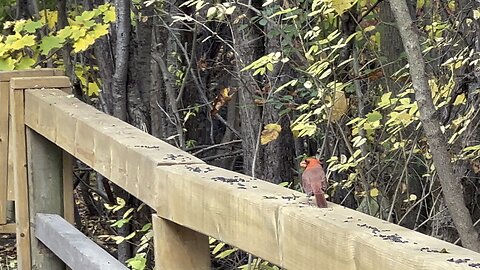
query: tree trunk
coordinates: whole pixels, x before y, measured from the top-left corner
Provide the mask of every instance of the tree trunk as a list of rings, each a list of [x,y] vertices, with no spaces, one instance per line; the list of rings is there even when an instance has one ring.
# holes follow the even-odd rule
[[[295,167],[293,163],[295,155],[293,135],[290,129],[290,123],[286,116],[281,117],[279,113],[279,109],[275,107],[275,100],[286,94],[287,89],[277,92],[274,90],[288,81],[287,75],[291,73],[288,65],[277,64],[272,72],[267,73],[268,87],[269,91],[268,96],[268,101],[264,106],[263,124],[276,123],[281,125],[282,130],[277,139],[263,146],[263,176],[265,180],[275,183],[290,182],[294,177],[292,168]],[[282,51],[281,40],[281,35],[277,35],[266,40],[266,50],[265,54],[273,53]],[[275,30],[278,26],[269,23],[266,27],[267,33]],[[277,4],[283,5],[283,1],[277,1]],[[276,17],[281,20],[281,17]]]
[[[126,101],[128,68],[130,33],[131,28],[130,9],[130,0],[117,0],[115,9],[117,14],[116,29],[116,46],[115,57],[116,55],[115,64],[115,71],[113,75],[113,88],[112,93],[113,103],[112,101],[113,108],[112,115],[124,121],[127,121],[127,105]]]
[[[391,7],[397,23],[403,42],[409,64],[410,73],[420,114],[420,118],[432,155],[433,162],[439,178],[444,196],[445,201],[456,227],[462,241],[463,246],[472,250],[479,252],[480,248],[479,234],[474,227],[470,214],[465,204],[461,183],[459,177],[455,174],[450,154],[447,149],[446,139],[440,129],[440,121],[432,100],[431,91],[426,77],[425,66],[416,27],[413,23],[405,0],[391,0]]]
[[[260,151],[257,151],[258,147],[259,133],[262,124],[261,113],[261,108],[255,104],[254,99],[255,91],[261,91],[255,79],[250,72],[241,71],[244,67],[260,57],[263,53],[262,45],[262,33],[258,26],[250,22],[250,20],[254,14],[251,10],[242,5],[237,7],[235,18],[243,16],[241,20],[233,26],[232,30],[233,34],[234,47],[237,53],[235,63],[238,74],[239,86],[238,93],[240,108],[239,107],[240,116],[243,152],[244,174],[253,175],[259,178],[263,178],[262,169],[263,165],[261,162],[263,158]],[[242,0],[243,4],[247,5],[251,1]],[[249,25],[243,28],[244,24]]]
[[[130,35],[131,28],[130,7],[131,2],[128,0],[117,0],[115,3],[115,8],[117,16],[116,23],[116,48],[115,71],[113,76],[112,101],[112,115],[124,121],[127,121],[127,80],[129,64],[129,57]],[[132,257],[131,246],[127,240],[118,245],[117,258],[122,262],[124,262]],[[129,203],[129,194],[117,186],[115,186],[114,188],[116,196],[123,198],[127,203],[125,208],[117,212],[117,218],[122,218]],[[118,230],[119,235],[126,237],[130,232],[130,224],[126,224]]]

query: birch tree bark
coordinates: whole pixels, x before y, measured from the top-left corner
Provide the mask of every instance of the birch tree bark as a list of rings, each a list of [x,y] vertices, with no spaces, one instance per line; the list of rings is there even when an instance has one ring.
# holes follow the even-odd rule
[[[420,118],[432,155],[433,160],[440,182],[445,201],[464,247],[479,252],[480,248],[479,234],[474,227],[468,208],[466,207],[461,183],[459,177],[455,174],[453,165],[451,162],[451,156],[446,147],[447,145],[446,139],[440,129],[439,115],[434,106],[429,85],[427,80],[424,61],[416,27],[413,23],[405,0],[390,0],[391,8],[396,20],[402,39],[409,64],[410,73],[420,114]]]

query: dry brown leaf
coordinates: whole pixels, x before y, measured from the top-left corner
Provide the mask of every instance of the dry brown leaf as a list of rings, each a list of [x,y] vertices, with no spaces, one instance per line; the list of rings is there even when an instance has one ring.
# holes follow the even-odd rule
[[[220,109],[232,99],[232,96],[230,92],[230,88],[226,87],[228,88],[223,88],[214,100],[212,104],[212,110],[210,111],[211,115],[213,115],[217,114]]]

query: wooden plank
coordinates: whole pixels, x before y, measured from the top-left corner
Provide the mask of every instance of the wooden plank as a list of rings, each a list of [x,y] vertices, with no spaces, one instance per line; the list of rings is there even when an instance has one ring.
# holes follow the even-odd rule
[[[35,236],[72,269],[77,270],[102,270],[106,269],[111,270],[125,270],[129,269],[126,267],[99,246],[58,215],[46,214],[37,214]]]
[[[15,189],[14,191],[15,186],[14,182],[13,165],[14,162],[13,153],[15,151],[10,149],[15,149],[15,147],[14,143],[12,139],[9,139],[8,144],[8,169],[7,173],[8,179],[8,185],[7,183],[8,189],[8,195],[7,193],[8,200],[13,201],[15,200]],[[11,122],[11,116],[9,112],[9,121],[8,134],[12,135],[13,131],[13,128]]]
[[[74,197],[73,193],[74,189],[74,181],[73,177],[74,159],[71,155],[64,151],[62,151],[63,161],[63,208],[64,210],[63,215],[65,219],[73,225],[75,221],[74,218]]]
[[[45,138],[29,128],[27,128],[26,135],[28,174],[29,196],[30,230],[31,234],[35,233],[35,228],[36,221],[35,217],[37,213],[45,213],[63,215],[64,211],[63,190],[63,151],[57,146]],[[58,270],[65,269],[64,263],[57,257],[42,245],[39,242],[35,237],[31,237],[31,251],[32,269],[45,269]]]
[[[20,77],[12,78],[10,81],[10,87],[14,89],[26,89],[47,88],[66,88],[71,87],[70,81],[68,77],[64,76],[51,76],[45,77],[26,77],[24,78]]]
[[[9,106],[9,82],[0,82],[0,225],[6,224],[7,220],[7,211],[8,189],[8,132],[9,126],[8,122]]]
[[[12,234],[16,233],[16,227],[14,223],[10,223],[6,224],[0,225],[0,234]]]
[[[28,200],[28,189],[26,163],[25,121],[24,120],[24,92],[10,89],[10,107],[12,132],[10,138],[10,140],[14,146],[15,151],[11,151],[13,160],[13,175],[15,187],[15,201],[16,231],[18,264],[18,269],[25,270],[31,270],[30,234]]]
[[[58,69],[45,68],[43,69],[24,70],[10,71],[0,71],[0,82],[9,82],[11,78],[16,77],[29,77],[50,76],[63,76],[64,72]]]
[[[211,270],[210,259],[209,240],[207,236],[174,223],[168,220],[162,218],[154,214],[152,217],[154,237],[156,269],[186,269],[207,270]]]
[[[471,269],[469,263],[480,263],[480,254],[453,245],[409,230],[334,204],[329,204],[330,208],[320,209],[309,205],[304,194],[240,174],[204,164],[187,154],[143,133],[120,121],[105,115],[57,90],[42,91],[26,91],[26,124],[146,203],[157,211],[157,215],[180,225],[231,244],[287,269],[316,269],[320,266],[325,270],[354,269],[382,270],[388,269]],[[469,259],[468,263],[454,263],[458,259]],[[444,248],[448,253],[438,252]]]

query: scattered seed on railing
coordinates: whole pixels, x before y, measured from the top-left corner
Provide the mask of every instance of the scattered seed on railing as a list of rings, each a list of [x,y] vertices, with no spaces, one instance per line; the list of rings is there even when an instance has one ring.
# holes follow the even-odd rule
[[[377,228],[376,227],[365,224],[357,224],[358,227],[367,228],[367,229],[371,229],[373,234],[376,234],[380,232],[381,231]]]
[[[383,239],[381,240],[388,240],[397,243],[406,243],[410,242],[408,240],[404,240],[402,237],[397,234],[389,235],[380,234],[377,236]]]
[[[424,247],[419,250],[421,251],[431,253],[450,253],[444,248],[440,250],[435,249],[431,249],[427,247]]]
[[[291,200],[295,200],[300,197],[298,196],[292,195],[294,196],[283,196],[280,198],[285,199],[289,201]]]
[[[451,258],[446,260],[449,262],[452,262],[457,264],[468,263],[468,261],[472,260],[467,258],[463,259],[457,259]]]
[[[152,149],[159,149],[160,147],[161,146],[157,146],[141,145],[136,145],[133,147],[137,148],[141,148]]]
[[[191,160],[191,158],[187,156],[185,156],[182,154],[170,154],[172,153],[168,154],[167,153],[166,157],[163,158],[163,160],[174,160],[181,159],[184,163],[184,161]]]
[[[469,267],[476,268],[480,268],[480,263],[472,263],[468,264]]]
[[[229,178],[221,176],[216,176],[218,177],[212,177],[211,179],[215,181],[219,181],[229,183],[247,182],[249,181],[242,178],[237,177]]]

